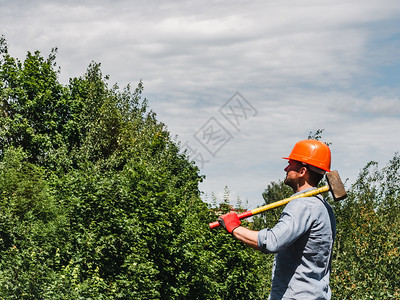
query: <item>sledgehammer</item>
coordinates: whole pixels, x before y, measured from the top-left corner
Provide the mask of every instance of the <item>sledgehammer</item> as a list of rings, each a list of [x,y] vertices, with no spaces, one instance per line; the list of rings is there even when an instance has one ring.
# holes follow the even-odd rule
[[[339,176],[338,171],[332,171],[328,173],[327,172],[326,177],[328,184],[319,188],[292,196],[267,205],[238,214],[238,219],[243,219],[275,208],[286,204],[292,200],[303,197],[309,197],[314,196],[320,194],[324,192],[330,191],[335,201],[339,201],[346,198],[347,194],[344,187],[343,183]],[[213,229],[221,225],[217,222],[209,223],[210,229]]]

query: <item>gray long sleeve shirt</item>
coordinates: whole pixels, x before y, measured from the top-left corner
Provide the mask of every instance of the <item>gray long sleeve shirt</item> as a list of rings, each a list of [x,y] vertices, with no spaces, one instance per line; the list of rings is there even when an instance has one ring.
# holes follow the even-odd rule
[[[273,267],[272,284],[270,296],[270,300],[279,299],[331,299],[329,280],[334,239],[336,234],[336,224],[332,207],[320,196],[294,199],[286,205],[278,222],[274,227],[261,230],[258,235],[258,245],[263,253],[276,253]]]

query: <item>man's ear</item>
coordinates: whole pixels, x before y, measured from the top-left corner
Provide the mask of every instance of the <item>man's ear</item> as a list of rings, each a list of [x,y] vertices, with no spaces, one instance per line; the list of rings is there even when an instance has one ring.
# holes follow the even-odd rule
[[[306,166],[302,166],[298,171],[299,177],[304,177],[307,173],[308,175],[308,170]]]

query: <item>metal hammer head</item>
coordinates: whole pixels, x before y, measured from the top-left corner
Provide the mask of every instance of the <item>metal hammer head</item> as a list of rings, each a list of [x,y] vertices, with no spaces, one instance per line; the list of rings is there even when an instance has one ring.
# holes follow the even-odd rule
[[[339,176],[338,171],[335,170],[330,172],[326,174],[326,178],[331,192],[335,201],[339,201],[346,198],[347,194],[344,187],[343,183]]]

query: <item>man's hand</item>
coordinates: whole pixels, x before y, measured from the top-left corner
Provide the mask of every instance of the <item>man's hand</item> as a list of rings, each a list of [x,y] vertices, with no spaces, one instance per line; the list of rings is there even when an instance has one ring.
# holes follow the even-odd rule
[[[226,214],[219,217],[218,220],[218,221],[220,224],[227,232],[232,233],[234,229],[240,226],[241,225],[241,221],[239,219],[237,214],[233,212]]]

